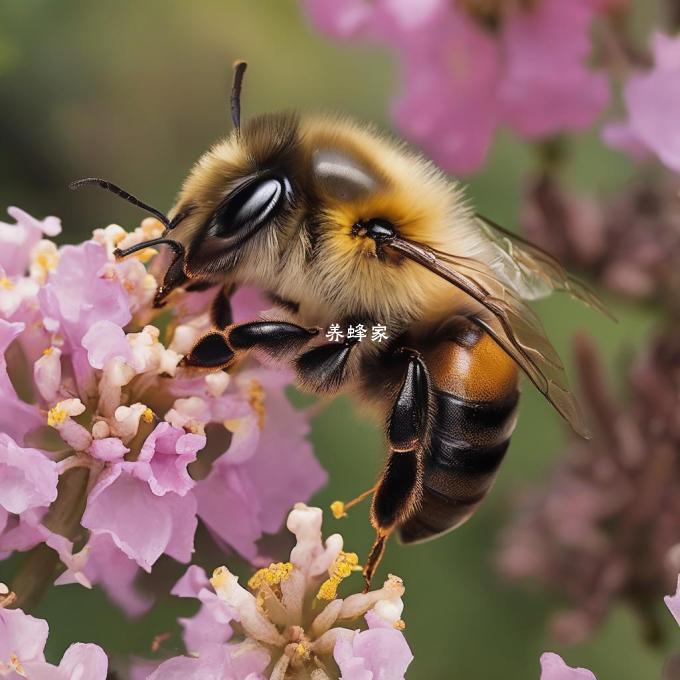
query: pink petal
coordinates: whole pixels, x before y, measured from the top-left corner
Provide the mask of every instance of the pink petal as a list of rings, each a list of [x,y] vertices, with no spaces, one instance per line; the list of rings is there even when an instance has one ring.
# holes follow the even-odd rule
[[[58,478],[57,465],[42,452],[36,449],[19,447],[13,439],[4,433],[0,433],[0,504],[9,512],[19,514],[30,508],[49,505],[56,499]]]
[[[132,352],[124,331],[120,326],[108,320],[104,319],[93,324],[87,331],[82,339],[82,347],[87,350],[89,363],[93,368],[102,369],[111,358],[120,358],[127,362],[132,362]]]
[[[48,217],[41,221],[36,219],[17,207],[10,207],[7,211],[17,224],[12,225],[0,222],[0,267],[4,268],[8,277],[24,275],[28,266],[31,249],[44,236],[54,236],[61,232],[61,224],[59,219],[55,217]]]
[[[541,667],[541,673],[540,680],[597,680],[591,671],[583,668],[573,668],[568,666],[558,654],[547,652],[542,654],[540,659]]]
[[[341,637],[336,644],[334,651],[334,657],[339,666],[344,679],[361,680],[371,680],[377,678],[388,678],[392,680],[403,680],[405,673],[413,658],[412,654],[404,636],[401,632],[393,628],[375,628],[365,631],[356,633],[350,638]]]
[[[666,605],[678,624],[680,625],[680,576],[679,576],[675,595],[669,596],[664,596],[664,601]]]
[[[139,573],[139,568],[136,562],[130,559],[116,546],[111,537],[105,534],[101,534],[90,538],[87,545],[90,551],[89,559],[85,568],[85,574],[92,583],[100,584],[104,589],[111,600],[119,606],[130,616],[140,616],[149,610],[153,603],[153,597],[137,588],[134,583]]]
[[[100,460],[111,462],[117,460],[121,460],[130,449],[125,446],[119,438],[115,437],[108,437],[106,438],[93,440],[88,452],[94,457]]]
[[[106,680],[108,668],[108,660],[103,650],[97,644],[92,644],[74,643],[65,652],[59,665],[59,669],[66,672],[68,678],[82,678],[82,680]]]
[[[160,556],[167,551],[178,559],[188,560],[193,550],[193,537],[196,526],[196,502],[192,495],[181,497],[173,493],[158,496],[153,494],[145,482],[134,477],[126,471],[134,464],[119,463],[102,475],[88,497],[87,505],[81,524],[97,535],[109,535],[120,549],[148,572]]]
[[[38,619],[26,614],[20,609],[14,609],[0,608],[0,660],[4,661],[9,659],[12,654],[16,654],[23,662],[44,661],[44,655],[43,651],[48,637],[48,625],[46,621]]]
[[[11,382],[7,372],[7,363],[5,357],[5,353],[12,342],[24,331],[25,325],[21,323],[10,323],[0,318],[0,431],[11,437],[19,444],[23,443],[26,433],[44,424],[45,420],[40,415],[37,408],[26,403],[19,398]]]
[[[87,241],[77,246],[65,246],[60,249],[60,259],[57,269],[51,273],[47,284],[40,290],[39,298],[44,315],[57,319],[60,325],[60,332],[66,337],[71,349],[80,348],[83,338],[98,321],[106,320],[119,327],[125,326],[131,317],[127,295],[119,279],[101,275],[108,264],[108,260],[104,246],[91,241]]]
[[[168,422],[160,422],[149,435],[143,444],[138,461],[142,463],[148,463],[148,467],[136,466],[141,471],[133,473],[147,481],[154,494],[162,495],[171,491],[183,496],[193,488],[196,482],[188,475],[187,466],[196,459],[197,452],[205,446],[206,439],[204,435],[188,434],[181,429],[173,427]],[[142,473],[142,469],[147,469],[150,474]]]
[[[402,75],[402,92],[393,107],[393,115],[401,131],[419,145],[445,170],[462,174],[473,172],[480,166],[487,154],[498,119],[497,115],[496,91],[500,70],[498,46],[493,38],[452,6],[449,13],[428,31],[403,35],[398,46]]]
[[[201,590],[209,587],[210,583],[204,569],[196,565],[191,565],[171,590],[171,594],[178,597],[189,598],[191,597],[196,598]]]
[[[529,137],[545,136],[563,130],[577,130],[587,128],[603,109],[610,97],[606,76],[589,71],[586,64],[591,48],[589,29],[594,11],[580,1],[542,0],[534,10],[513,12],[504,23],[502,34],[506,73],[499,90],[503,117],[520,133]]]

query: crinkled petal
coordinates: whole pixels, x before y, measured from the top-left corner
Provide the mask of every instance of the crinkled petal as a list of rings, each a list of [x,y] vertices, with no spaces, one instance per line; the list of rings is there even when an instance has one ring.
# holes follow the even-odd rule
[[[247,647],[243,645],[213,645],[197,658],[182,656],[173,658],[160,665],[156,671],[149,675],[147,680],[228,680],[240,678],[247,680],[265,680],[263,673],[269,662],[269,654],[263,647]]]
[[[23,323],[10,323],[0,318],[0,431],[11,437],[18,443],[22,445],[26,433],[46,423],[35,407],[26,403],[19,398],[11,382],[7,372],[7,365],[5,353],[12,342],[24,331],[25,327]]]
[[[47,506],[57,498],[58,466],[42,452],[36,449],[19,447],[13,439],[4,433],[0,433],[0,505],[12,513],[19,514],[30,508],[42,506]]]
[[[0,608],[0,661],[8,660],[12,654],[16,654],[22,662],[44,661],[44,649],[48,635],[48,625],[46,621],[38,619],[26,614],[20,609],[14,609]]]
[[[341,680],[402,680],[412,660],[413,656],[404,636],[401,632],[393,628],[377,628],[357,633],[350,638],[343,636],[339,637],[334,649],[334,657],[341,671]]]
[[[82,346],[87,350],[89,363],[93,368],[102,369],[110,359],[119,358],[131,364],[132,358],[132,352],[124,331],[120,326],[106,319],[103,319],[93,324],[84,335],[82,341]]]
[[[164,551],[182,561],[188,561],[193,550],[193,538],[196,526],[196,500],[191,494],[182,497],[170,492],[160,497],[152,493],[147,483],[132,476],[128,470],[136,464],[119,463],[102,475],[88,497],[87,505],[81,524],[96,535],[107,534],[124,553],[148,572]]]

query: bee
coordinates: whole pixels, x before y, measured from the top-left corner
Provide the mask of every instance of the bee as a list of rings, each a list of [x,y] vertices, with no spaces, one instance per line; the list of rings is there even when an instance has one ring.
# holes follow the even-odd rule
[[[587,436],[584,420],[568,385],[563,365],[527,302],[561,290],[599,309],[602,303],[548,254],[473,211],[461,187],[421,155],[369,126],[338,116],[307,117],[289,113],[266,114],[241,122],[240,94],[246,63],[236,66],[231,97],[232,132],[202,155],[190,172],[168,217],[108,181],[91,178],[72,183],[72,188],[93,184],[112,191],[158,218],[166,226],[163,236],[115,253],[120,259],[146,247],[167,244],[174,254],[154,301],[162,307],[179,289],[221,285],[210,312],[214,329],[200,338],[181,363],[187,369],[226,371],[253,349],[293,365],[299,389],[318,394],[348,393],[385,423],[386,464],[374,489],[370,517],[377,534],[363,571],[367,587],[383,553],[388,537],[395,531],[405,544],[435,538],[461,525],[473,514],[490,490],[518,419],[519,378],[522,371],[577,433]],[[254,285],[267,294],[275,307],[266,318],[233,324],[228,297],[236,286]],[[385,326],[389,338],[381,343],[347,337],[328,342],[322,330],[331,326]]]

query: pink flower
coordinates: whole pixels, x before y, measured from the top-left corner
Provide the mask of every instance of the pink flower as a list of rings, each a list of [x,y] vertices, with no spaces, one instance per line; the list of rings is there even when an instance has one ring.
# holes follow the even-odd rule
[[[680,39],[658,33],[653,36],[652,46],[655,65],[649,72],[633,74],[624,86],[624,99],[628,118],[626,122],[608,124],[603,131],[604,140],[610,145],[639,159],[653,152],[670,169],[680,172],[680,58]]]
[[[567,665],[559,655],[551,652],[547,652],[542,655],[540,660],[541,666],[541,673],[540,680],[597,680],[592,672],[586,669],[580,668],[573,668]]]
[[[260,555],[256,544],[263,534],[278,532],[290,504],[313,493],[325,482],[325,474],[311,453],[306,416],[289,405],[284,393],[291,376],[251,362],[247,372],[179,375],[181,355],[210,324],[208,313],[212,293],[178,293],[169,332],[152,325],[159,313],[151,305],[157,285],[154,266],[144,266],[153,251],[117,263],[113,256],[114,244],[127,244],[156,236],[163,227],[151,218],[131,234],[114,225],[94,232],[92,241],[59,248],[39,236],[56,231],[50,217],[43,225],[13,208],[18,225],[0,225],[0,240],[30,247],[30,252],[16,250],[22,268],[7,269],[0,281],[0,552],[4,556],[44,543],[53,549],[67,568],[56,583],[102,584],[113,599],[130,613],[141,614],[152,600],[134,587],[139,568],[150,571],[162,554],[186,563],[191,559],[199,516],[222,545],[236,549],[252,561]],[[233,302],[236,319],[255,319],[258,310],[251,292],[237,293]],[[63,506],[47,529],[42,519],[56,500]],[[82,517],[63,512],[64,504],[85,508]],[[85,538],[85,546],[74,552],[74,538]],[[197,457],[207,443],[211,458]],[[18,394],[32,394],[30,404]],[[3,291],[15,297],[2,300]]]
[[[357,0],[322,1],[308,0],[303,4],[310,18],[319,29],[338,38],[364,37],[390,46],[397,52],[402,74],[402,92],[393,107],[394,118],[403,132],[424,148],[443,169],[459,173],[471,173],[483,163],[497,125],[507,123],[523,136],[533,140],[560,132],[586,129],[608,102],[609,90],[605,76],[588,70],[587,61],[590,51],[589,26],[596,15],[614,8],[611,2],[544,0],[530,4],[521,2],[482,6],[468,0],[456,3],[440,0],[412,3],[378,0],[371,4]]]
[[[680,625],[680,575],[678,581],[676,592],[674,595],[664,597],[664,601],[666,605],[678,624]]]
[[[58,666],[47,663],[44,656],[44,649],[48,635],[48,625],[46,621],[27,615],[20,609],[9,609],[0,607],[0,676],[9,675],[10,678],[30,678],[34,680],[73,680],[80,678],[91,680],[105,680],[107,676],[108,662],[106,655],[98,645],[77,643],[70,646],[64,654]]]
[[[175,657],[164,662],[147,678],[214,678],[220,680],[235,678],[261,679],[266,668],[270,678],[305,677],[327,680],[341,673],[344,680],[400,680],[413,658],[402,632],[404,625],[402,619],[404,586],[400,579],[391,574],[381,589],[340,598],[337,594],[338,585],[356,571],[360,571],[356,554],[343,552],[343,538],[336,533],[323,541],[321,534],[322,510],[298,503],[288,516],[287,526],[297,539],[288,562],[273,563],[255,573],[245,589],[225,566],[217,569],[210,580],[199,567],[191,566],[172,591],[176,596],[197,598],[202,606],[194,617],[179,620],[184,630],[184,641],[190,656]]]

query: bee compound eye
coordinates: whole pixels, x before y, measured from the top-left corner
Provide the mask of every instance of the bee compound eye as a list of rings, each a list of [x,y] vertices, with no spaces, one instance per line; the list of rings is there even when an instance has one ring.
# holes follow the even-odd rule
[[[238,234],[242,236],[249,235],[273,219],[289,199],[291,192],[290,184],[287,178],[278,176],[266,176],[252,179],[228,196],[218,209],[216,215],[216,236],[226,238]]]

